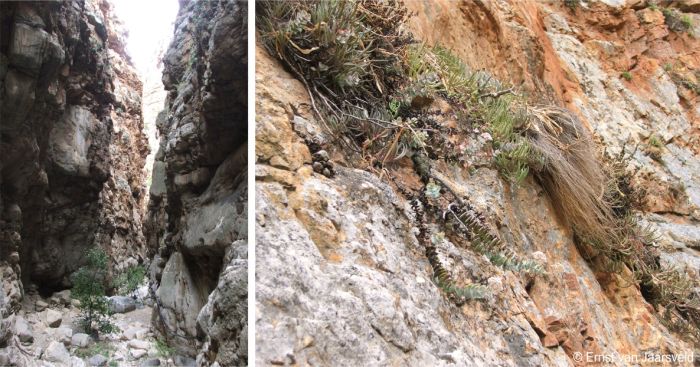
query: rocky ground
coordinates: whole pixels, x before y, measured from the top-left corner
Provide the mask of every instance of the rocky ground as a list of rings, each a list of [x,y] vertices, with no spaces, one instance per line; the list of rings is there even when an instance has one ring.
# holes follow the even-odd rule
[[[69,290],[58,292],[47,299],[31,292],[23,298],[22,311],[12,316],[8,325],[14,335],[9,347],[0,351],[0,365],[39,366],[70,366],[74,367],[87,366],[195,366],[194,359],[176,355],[172,349],[156,339],[151,328],[152,304],[144,285],[138,298],[119,296],[110,297],[112,320],[119,331],[105,335],[101,335],[96,339],[82,332],[78,322],[79,311],[76,307],[76,300],[71,299]]]

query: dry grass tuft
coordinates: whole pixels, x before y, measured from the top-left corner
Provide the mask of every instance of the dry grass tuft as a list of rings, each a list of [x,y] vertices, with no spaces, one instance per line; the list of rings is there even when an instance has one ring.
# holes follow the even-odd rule
[[[598,160],[592,137],[576,116],[562,108],[550,106],[527,107],[526,138],[531,148],[539,157],[540,167],[535,167],[534,173],[558,210],[579,234],[601,241],[610,239],[614,217],[610,203],[605,200],[606,176]]]

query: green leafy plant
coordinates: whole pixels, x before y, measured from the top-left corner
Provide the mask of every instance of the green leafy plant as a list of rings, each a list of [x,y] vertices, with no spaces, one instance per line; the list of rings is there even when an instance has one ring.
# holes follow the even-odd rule
[[[389,111],[391,114],[392,118],[396,118],[398,117],[402,102],[395,100],[391,100],[389,103]]]
[[[426,188],[425,192],[428,197],[432,198],[436,198],[440,197],[440,193],[441,187],[433,181],[431,180],[426,184]]]
[[[648,8],[655,11],[658,11],[659,9],[658,5],[654,2],[649,2],[648,4]]]
[[[620,73],[620,75],[621,77],[627,81],[631,81],[632,79],[633,78],[631,73],[627,71]]]
[[[75,351],[76,355],[81,358],[88,358],[94,355],[101,355],[105,357],[109,357],[111,352],[114,350],[114,347],[105,341],[98,341],[93,343],[86,347],[77,348]]]
[[[451,281],[442,281],[437,276],[435,279],[436,284],[447,294],[460,301],[488,299],[490,292],[486,286],[479,284],[468,284],[464,286],[459,286]]]
[[[456,203],[450,204],[445,212],[445,217],[454,232],[462,234],[465,238],[469,239],[475,252],[485,255],[494,265],[502,267],[508,270],[538,274],[544,273],[544,269],[537,263],[533,261],[523,259],[519,256],[486,227],[481,216],[470,206]]]
[[[146,274],[146,268],[142,265],[136,265],[126,269],[116,277],[114,281],[114,285],[118,292],[123,295],[128,296],[133,296],[133,294],[138,288],[144,282]]]
[[[671,72],[673,69],[673,64],[671,63],[665,63],[663,66],[663,70],[667,72]]]
[[[693,26],[692,20],[687,14],[682,14],[676,10],[673,10],[669,8],[663,8],[662,12],[664,16],[665,22],[669,29],[675,32],[680,32],[691,31]]]
[[[110,333],[116,331],[117,327],[111,322],[108,300],[105,294],[108,259],[107,255],[102,249],[95,247],[86,253],[86,264],[73,274],[72,278],[73,284],[71,295],[80,302],[78,306],[80,310],[79,321],[82,328],[85,332],[96,337],[101,333]]]
[[[579,7],[581,0],[564,0],[564,5],[572,11],[574,11]]]
[[[683,14],[680,19],[681,23],[684,28],[689,29],[693,27],[693,23],[691,18],[687,14]]]
[[[156,339],[154,345],[155,348],[159,357],[163,358],[167,358],[174,354],[175,350],[167,344],[164,340],[160,339]]]
[[[648,141],[644,151],[653,159],[660,162],[664,147],[665,146],[661,138],[654,134],[652,134],[648,139]]]

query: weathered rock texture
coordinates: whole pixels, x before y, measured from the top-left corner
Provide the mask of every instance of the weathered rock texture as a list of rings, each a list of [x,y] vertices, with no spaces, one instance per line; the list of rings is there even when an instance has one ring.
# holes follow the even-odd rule
[[[515,248],[520,254],[545,253],[548,277],[534,279],[492,267],[482,257],[446,241],[440,249],[446,263],[459,277],[488,279],[494,297],[482,303],[474,301],[456,307],[432,281],[432,270],[415,235],[415,223],[409,206],[393,184],[367,172],[338,166],[350,164],[323,133],[322,124],[315,120],[305,88],[259,45],[256,54],[256,355],[257,365],[438,365],[559,366],[585,365],[586,353],[610,356],[613,365],[629,365],[624,356],[691,354],[693,348],[682,336],[666,329],[637,287],[627,287],[595,273],[576,248],[570,231],[562,222],[541,187],[531,179],[517,189],[504,182],[495,170],[479,162],[484,141],[477,133],[466,142],[468,169],[452,165],[438,166]],[[582,2],[574,13],[559,2],[525,1],[406,1],[408,8],[417,14],[409,24],[415,36],[431,44],[438,43],[451,49],[474,69],[483,69],[545,100],[555,101],[575,110],[601,139],[607,150],[618,153],[624,144],[644,146],[652,133],[665,141],[660,160],[653,160],[640,148],[632,161],[643,170],[636,185],[649,191],[650,199],[642,217],[659,230],[664,262],[688,268],[691,275],[698,276],[700,256],[698,127],[697,95],[682,80],[696,83],[700,57],[698,41],[685,33],[669,32],[660,11],[647,8],[644,0],[613,7],[600,2]],[[337,163],[335,179],[314,173],[310,151],[300,136],[319,139]],[[388,168],[398,183],[408,188],[419,182],[408,161]],[[633,75],[629,82],[619,76],[627,70]]]
[[[197,357],[200,366],[216,362],[223,366],[245,364],[247,356],[246,332],[247,328],[247,192],[246,177],[247,157],[246,132],[247,80],[247,3],[198,1],[183,3],[177,17],[174,39],[164,58],[163,83],[168,93],[165,112],[160,115],[158,126],[161,136],[160,147],[155,159],[149,205],[148,244],[157,254],[152,266],[152,278],[156,301],[153,324],[167,340],[181,352]]]
[[[108,251],[113,269],[143,261],[145,254],[145,242],[141,226],[144,191],[143,164],[148,151],[140,114],[141,85],[123,50],[122,35],[114,22],[109,3],[101,0],[68,2],[3,2],[0,6],[0,214],[0,268],[3,275],[0,296],[0,311],[4,317],[18,309],[24,290],[36,287],[45,292],[70,287],[69,275],[81,265],[84,252],[95,245]]]

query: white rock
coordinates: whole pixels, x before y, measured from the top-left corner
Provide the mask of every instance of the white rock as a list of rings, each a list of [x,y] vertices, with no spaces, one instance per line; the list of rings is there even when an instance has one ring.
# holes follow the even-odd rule
[[[71,340],[73,333],[72,329],[71,329],[67,327],[60,327],[56,329],[55,328],[54,335],[55,339],[61,342],[65,345],[67,345],[67,346],[71,344]]]
[[[45,351],[44,351],[42,359],[43,359],[49,362],[62,363],[66,365],[71,365],[71,357],[68,351],[65,346],[61,343],[56,341],[51,341]]]
[[[64,291],[57,292],[52,295],[52,298],[54,298],[58,300],[58,302],[64,305],[70,305],[72,300],[71,297],[71,291],[69,290],[62,290]]]
[[[144,350],[148,350],[150,346],[150,343],[146,341],[140,340],[131,340],[126,344],[131,348]]]
[[[131,349],[130,352],[131,356],[135,359],[138,359],[142,357],[148,353],[144,350],[140,349]]]
[[[46,312],[46,323],[47,323],[49,327],[56,328],[60,326],[62,322],[62,315],[60,312],[50,309],[49,308]]]
[[[121,296],[113,296],[108,299],[110,311],[115,314],[119,314],[128,312],[132,311],[136,309],[136,302],[133,298],[129,297]]]
[[[92,340],[90,336],[86,334],[82,333],[77,333],[72,336],[71,340],[71,344],[74,346],[79,347],[87,347],[90,343]]]
[[[37,300],[35,304],[35,308],[37,312],[40,312],[46,309],[49,305],[45,301],[41,300]]]
[[[34,337],[32,328],[28,322],[23,317],[17,316],[15,319],[14,332],[19,338],[21,343],[31,343],[34,341]]]
[[[87,359],[89,365],[92,366],[104,366],[107,364],[108,360],[105,356],[98,354],[97,354]]]
[[[503,290],[503,283],[501,277],[497,276],[492,276],[487,279],[488,288],[495,292],[499,292]]]
[[[532,258],[536,261],[541,265],[545,265],[547,262],[547,255],[540,251],[535,251],[537,252],[532,253]]]
[[[71,359],[71,367],[87,367],[87,364],[81,358],[74,356]]]
[[[143,339],[148,333],[148,329],[145,328],[133,327],[125,330],[123,334],[125,340]]]

